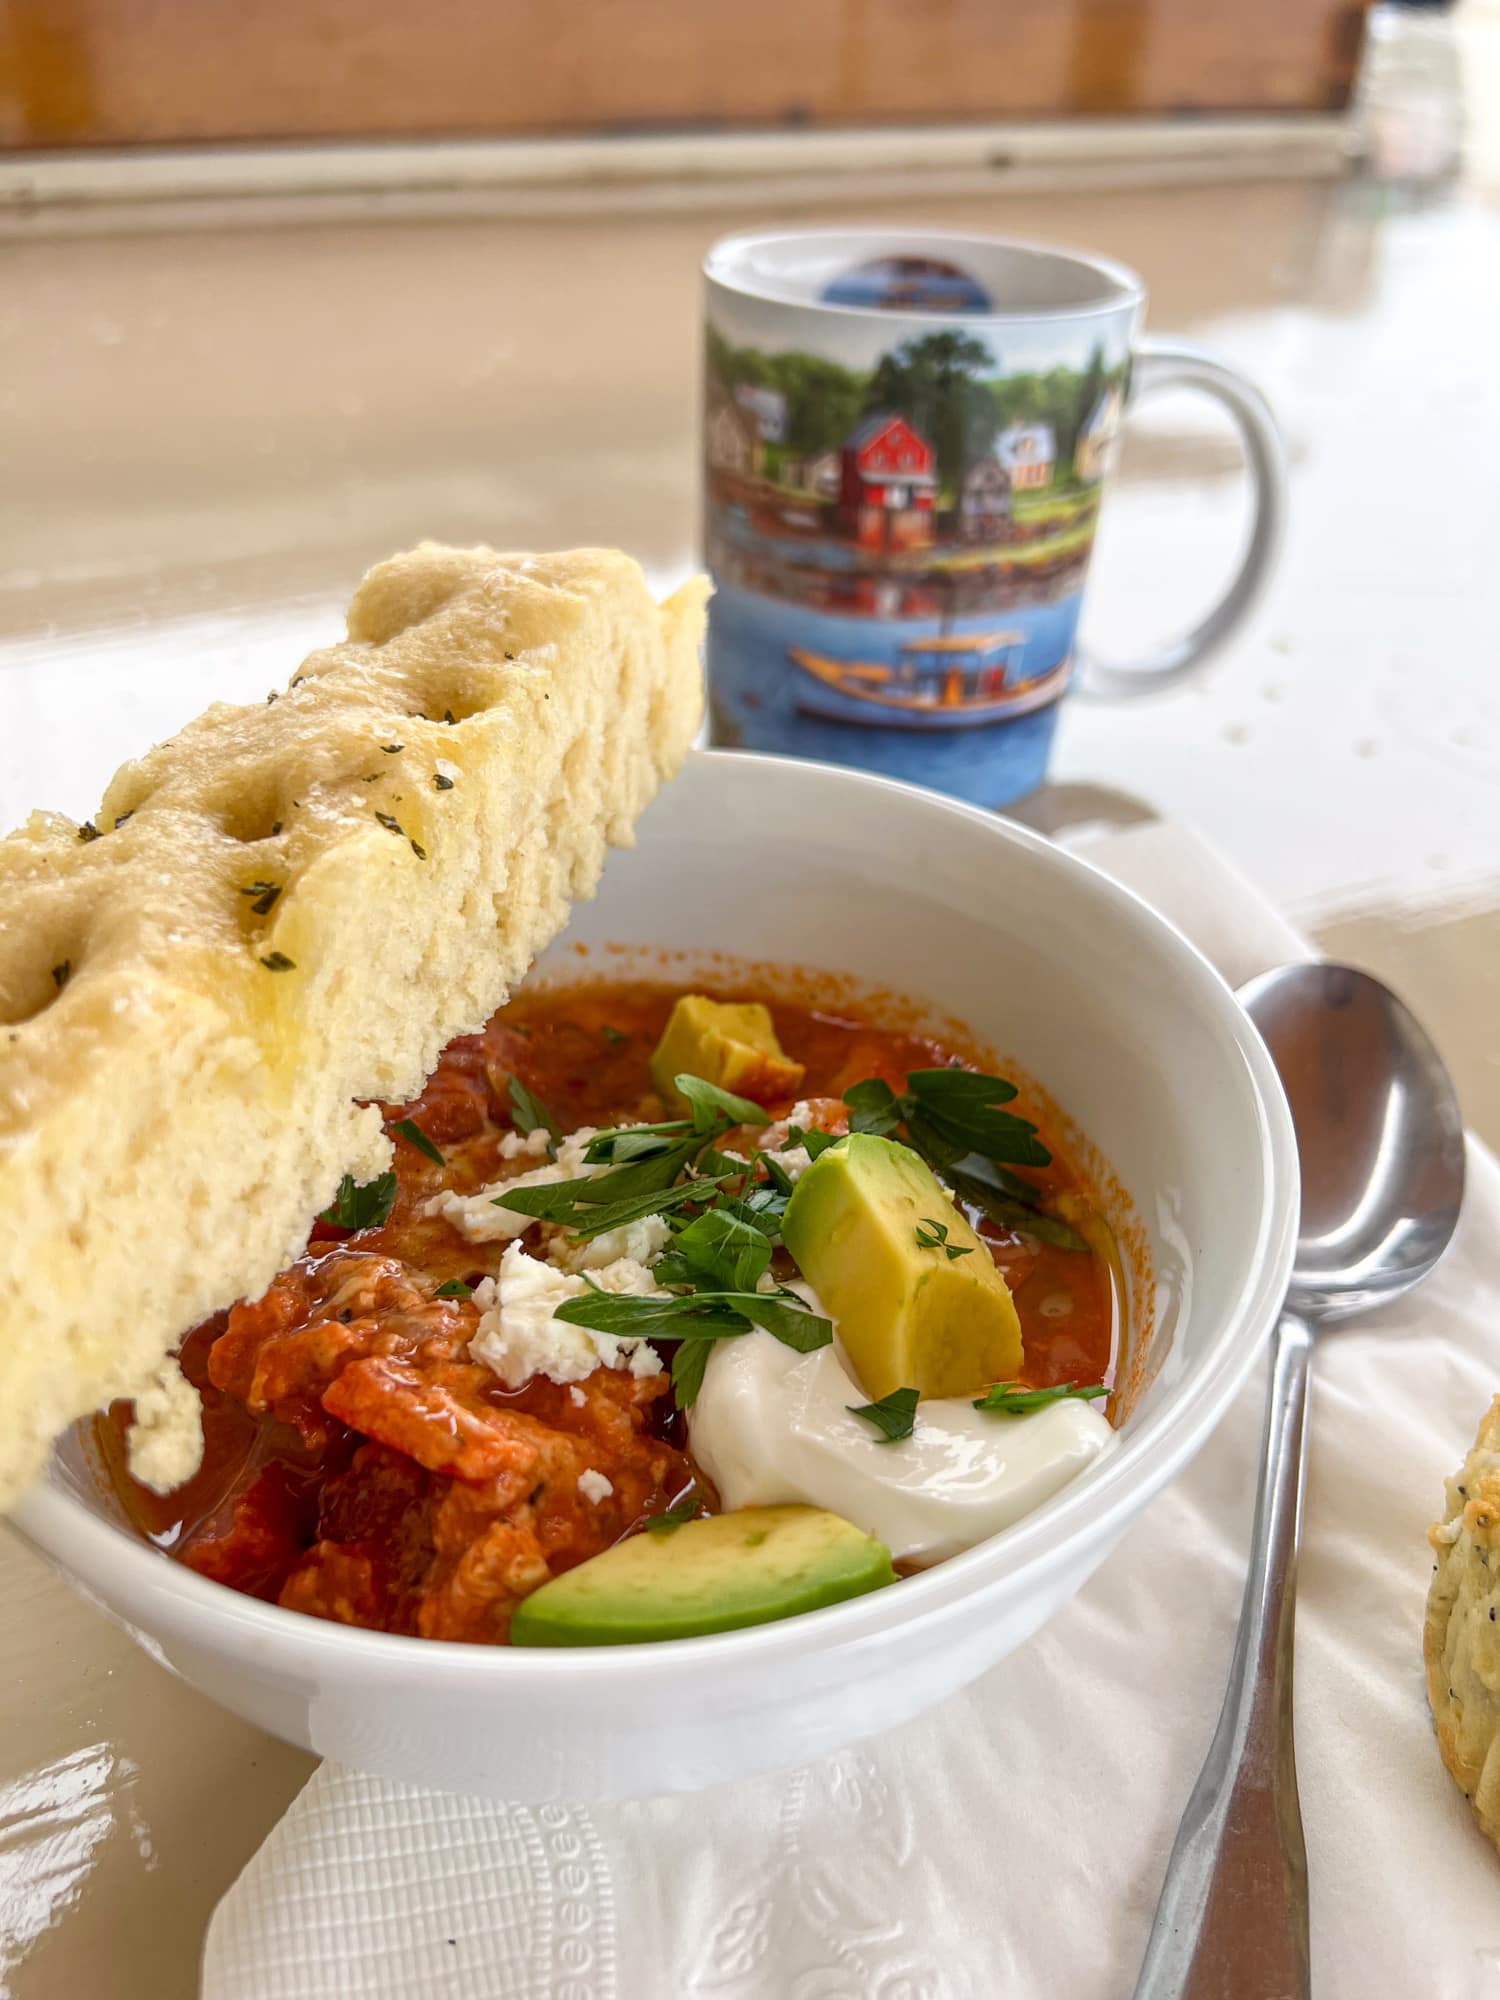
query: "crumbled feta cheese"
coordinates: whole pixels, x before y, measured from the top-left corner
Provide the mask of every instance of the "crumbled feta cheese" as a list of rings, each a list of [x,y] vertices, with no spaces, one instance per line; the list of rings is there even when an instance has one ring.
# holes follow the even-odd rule
[[[612,1494],[614,1490],[611,1482],[606,1476],[594,1469],[587,1469],[579,1475],[577,1482],[578,1491],[596,1505]]]
[[[608,1170],[604,1164],[587,1165],[583,1157],[596,1128],[586,1126],[559,1143],[557,1159],[504,1181],[496,1182],[466,1195],[445,1189],[424,1204],[423,1214],[443,1218],[473,1243],[517,1238],[532,1226],[534,1219],[517,1211],[495,1206],[495,1197],[511,1190],[595,1176]],[[545,1152],[547,1136],[544,1132],[527,1135],[510,1134],[501,1144],[502,1157],[512,1158]],[[511,1152],[505,1150],[510,1138],[518,1141]]]
[[[556,1307],[588,1290],[585,1279],[530,1256],[514,1241],[503,1252],[497,1279],[481,1281],[473,1297],[482,1310],[478,1329],[468,1348],[474,1358],[492,1369],[507,1387],[516,1388],[538,1373],[561,1384],[582,1380],[600,1366],[617,1367],[642,1377],[660,1372],[661,1360],[647,1343],[575,1326],[555,1318]],[[595,1284],[610,1292],[652,1296],[658,1291],[649,1271],[633,1260],[621,1259],[590,1274]]]
[[[547,1153],[550,1135],[545,1127],[538,1126],[528,1133],[509,1131],[501,1138],[499,1151],[502,1159],[509,1160],[524,1156],[541,1157]]]
[[[586,1406],[587,1399],[583,1392],[575,1385],[569,1385],[569,1398],[574,1405],[581,1408]]]
[[[130,1476],[156,1493],[167,1494],[183,1484],[197,1472],[204,1456],[200,1398],[183,1374],[176,1356],[168,1356],[135,1399],[135,1416],[127,1437],[127,1457]]]
[[[789,1147],[785,1143],[792,1125],[806,1129],[812,1124],[811,1107],[804,1101],[795,1105],[788,1119],[776,1121],[762,1129],[757,1140],[758,1151],[775,1162],[794,1183],[812,1162],[805,1145]],[[746,1153],[726,1149],[726,1157],[749,1160]]]
[[[562,1232],[548,1246],[548,1256],[562,1269],[576,1273],[587,1271],[592,1273],[623,1259],[647,1266],[670,1243],[671,1231],[662,1215],[648,1215],[582,1242]]]

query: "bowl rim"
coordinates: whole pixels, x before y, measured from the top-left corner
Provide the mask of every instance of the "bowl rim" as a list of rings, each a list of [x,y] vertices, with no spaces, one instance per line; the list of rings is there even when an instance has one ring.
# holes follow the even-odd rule
[[[581,1687],[699,1676],[704,1668],[763,1670],[789,1657],[836,1654],[874,1646],[967,1604],[1041,1581],[1043,1572],[1087,1569],[1089,1544],[1110,1543],[1141,1508],[1176,1475],[1219,1421],[1254,1366],[1285,1297],[1298,1228],[1300,1193],[1298,1158],[1290,1111],[1270,1054],[1225,980],[1198,948],[1142,897],[1078,854],[985,809],[876,774],[803,759],[701,748],[690,753],[687,769],[730,761],[780,783],[817,785],[826,804],[837,787],[887,793],[892,812],[928,814],[1020,852],[1033,865],[1124,911],[1176,976],[1190,983],[1248,1077],[1260,1138],[1259,1216],[1255,1243],[1239,1293],[1198,1359],[1131,1430],[1118,1432],[1085,1481],[1072,1483],[1007,1529],[888,1590],[775,1622],[719,1634],[622,1646],[555,1648],[490,1647],[370,1631],[292,1613],[201,1577],[45,1476],[11,1514],[12,1526],[88,1594],[132,1604],[128,1622],[158,1620],[173,1636],[289,1671],[340,1675],[349,1686],[429,1673],[557,1698],[566,1687]]]

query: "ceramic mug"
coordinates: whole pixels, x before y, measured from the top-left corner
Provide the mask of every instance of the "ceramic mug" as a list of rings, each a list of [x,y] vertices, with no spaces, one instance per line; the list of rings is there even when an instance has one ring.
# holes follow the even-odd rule
[[[725,238],[705,258],[704,543],[715,586],[708,646],[712,741],[856,765],[995,807],[1029,793],[1044,777],[1063,695],[1076,684],[1113,697],[1157,690],[1199,668],[1244,620],[1273,566],[1285,510],[1283,450],[1266,403],[1246,378],[1198,348],[1139,335],[1146,291],[1135,273],[1105,258],[1004,239],[958,234],[812,230]],[[1200,388],[1227,408],[1242,434],[1255,501],[1252,531],[1237,574],[1218,604],[1183,638],[1129,666],[1079,662],[1074,639],[1098,513],[1123,414],[1145,392],[1167,386]]]

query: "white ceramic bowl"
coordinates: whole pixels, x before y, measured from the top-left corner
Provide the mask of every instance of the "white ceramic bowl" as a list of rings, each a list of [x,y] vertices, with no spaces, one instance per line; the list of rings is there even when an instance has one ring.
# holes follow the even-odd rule
[[[1251,1366],[1284,1293],[1297,1222],[1297,1165],[1289,1115],[1268,1055],[1230,992],[1202,957],[1144,905],[1090,867],[1006,821],[898,784],[799,762],[701,752],[645,816],[637,848],[611,858],[599,899],[577,913],[565,944],[620,942],[824,967],[926,999],[1020,1061],[1096,1143],[1134,1199],[1154,1260],[1157,1375],[1140,1405],[1087,1474],[1026,1520],[958,1558],[885,1591],[776,1625],[679,1643],[578,1651],[488,1649],[363,1632],[282,1611],[215,1585],[166,1559],[120,1524],[71,1439],[16,1516],[18,1527],[88,1597],[122,1620],[154,1658],[245,1718],[322,1755],[398,1779],[527,1801],[594,1800],[701,1787],[813,1757],[908,1718],[972,1679],[1022,1642],[1104,1562],[1130,1522],[1203,1444]]]

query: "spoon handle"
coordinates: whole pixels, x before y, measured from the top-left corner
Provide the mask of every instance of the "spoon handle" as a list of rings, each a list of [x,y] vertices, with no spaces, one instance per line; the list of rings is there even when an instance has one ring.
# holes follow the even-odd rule
[[[1293,1642],[1311,1328],[1288,1312],[1275,1329],[1264,1453],[1243,1604],[1228,1688],[1215,1736],[1178,1830],[1135,1994],[1137,2000],[1306,2000],[1310,1992],[1306,1857],[1297,1791],[1293,1734]]]

